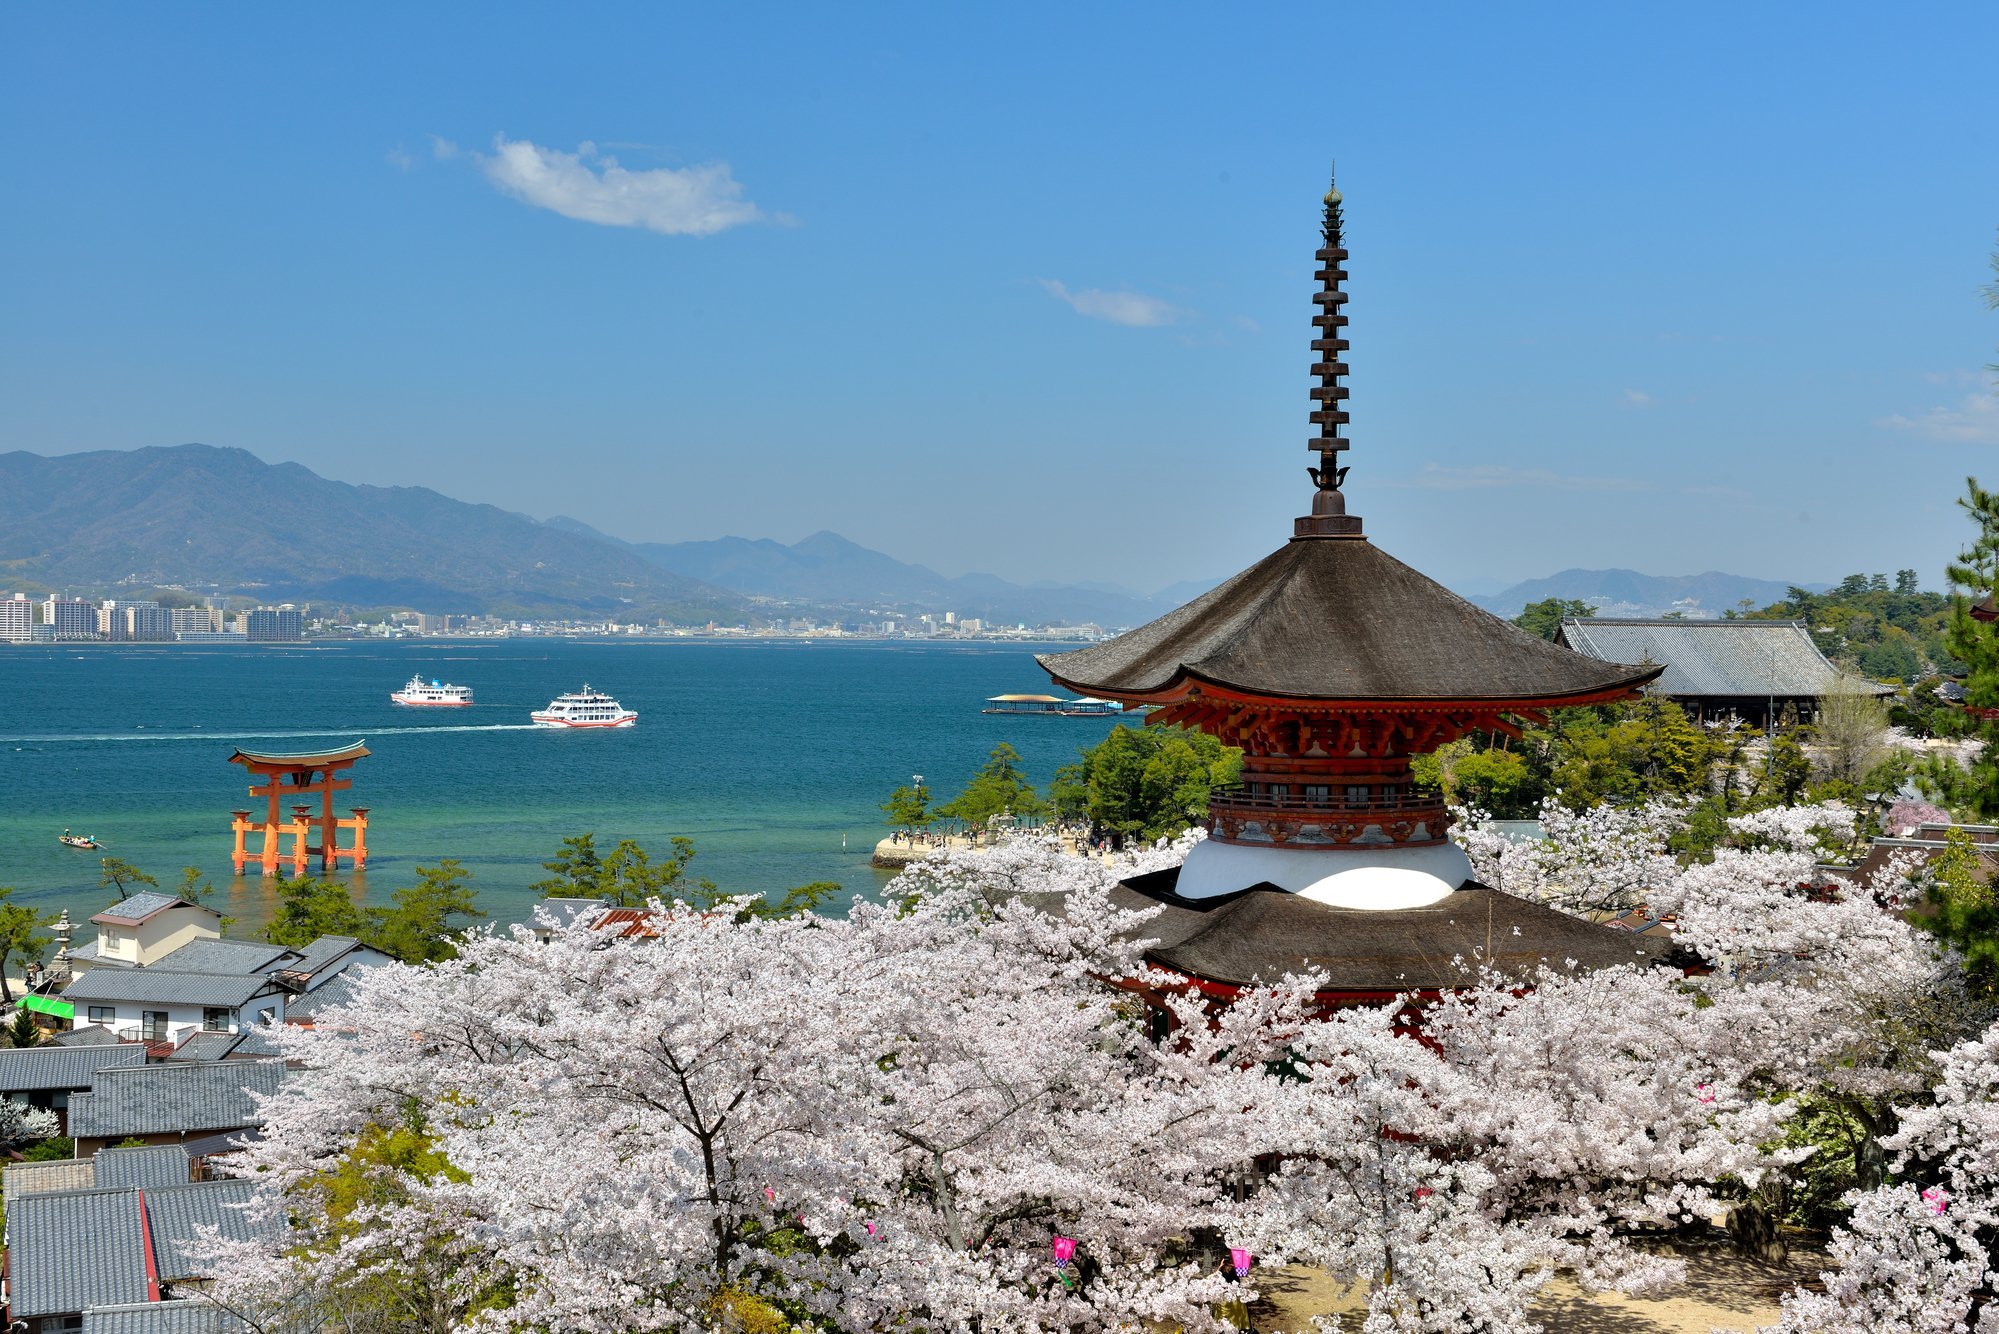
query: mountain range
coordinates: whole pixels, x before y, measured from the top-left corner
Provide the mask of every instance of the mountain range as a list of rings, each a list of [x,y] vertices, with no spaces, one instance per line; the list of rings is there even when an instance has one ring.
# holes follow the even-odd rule
[[[795,543],[733,537],[681,542],[624,542],[571,518],[539,519],[413,487],[378,487],[330,481],[295,463],[270,464],[243,450],[190,445],[45,456],[22,452],[0,454],[0,587],[116,595],[116,590],[164,586],[248,594],[266,600],[322,600],[358,607],[520,616],[733,623],[794,613],[859,620],[859,613],[955,612],[997,623],[1137,625],[1182,604],[1219,581],[1186,581],[1147,595],[1103,583],[1015,583],[987,573],[949,577],[822,531]],[[1624,569],[1573,569],[1471,600],[1505,617],[1548,597],[1591,601],[1611,615],[1717,614],[1746,600],[1762,607],[1785,596],[1786,583],[1725,574],[1651,576]]]

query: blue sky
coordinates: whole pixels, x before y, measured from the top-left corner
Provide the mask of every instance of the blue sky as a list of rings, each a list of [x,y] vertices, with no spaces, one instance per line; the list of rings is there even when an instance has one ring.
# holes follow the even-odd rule
[[[1153,587],[1233,571],[1277,545],[1306,503],[1309,303],[1316,204],[1336,154],[1352,236],[1353,507],[1390,552],[1469,592],[1575,565],[1813,580],[1913,566],[1934,586],[1963,529],[1951,505],[1966,474],[1999,477],[1999,403],[1990,393],[1999,321],[1978,296],[1999,224],[1999,11],[1989,4],[1882,6],[332,6],[8,6],[0,15],[1,447],[52,453],[204,440],[357,482],[418,484],[542,516],[564,512],[631,539],[804,535],[823,527],[940,570]]]

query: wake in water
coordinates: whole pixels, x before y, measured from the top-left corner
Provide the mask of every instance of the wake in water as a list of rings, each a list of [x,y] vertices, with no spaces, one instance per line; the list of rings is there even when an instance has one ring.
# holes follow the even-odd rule
[[[32,734],[0,736],[0,744],[48,744],[53,743],[212,740],[230,741],[288,739],[353,739],[371,736],[510,731],[549,731],[534,724],[483,724],[361,728],[341,730],[220,732],[200,730],[163,730],[116,734]]]

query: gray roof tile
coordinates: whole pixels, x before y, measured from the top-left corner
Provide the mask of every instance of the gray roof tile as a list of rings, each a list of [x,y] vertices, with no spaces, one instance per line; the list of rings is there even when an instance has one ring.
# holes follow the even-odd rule
[[[199,1299],[93,1307],[83,1313],[82,1334],[233,1334],[245,1328],[238,1319]]]
[[[145,1301],[148,1293],[139,1193],[128,1190],[91,1190],[19,1196],[10,1205],[8,1221],[12,1314],[16,1319],[80,1312],[89,1307]]]
[[[223,1032],[211,1032],[204,1031],[191,1034],[166,1058],[171,1061],[214,1061],[223,1059],[232,1053],[242,1041],[242,1035]]]
[[[117,1066],[135,1067],[145,1063],[145,1048],[136,1044],[73,1046],[48,1044],[34,1048],[0,1049],[0,1094],[57,1090],[81,1090],[91,1088],[96,1071]]]
[[[254,1187],[249,1180],[222,1180],[148,1189],[144,1192],[158,1276],[163,1283],[197,1276],[202,1272],[197,1257],[198,1227],[212,1227],[227,1239],[254,1240],[260,1233],[241,1207],[250,1200]]]
[[[58,1034],[50,1042],[65,1047],[80,1047],[97,1045],[118,1044],[121,1040],[109,1030],[100,1026],[86,1024],[82,1027]]]
[[[220,938],[198,938],[183,945],[145,967],[146,971],[243,975],[267,973],[275,969],[295,967],[296,951],[262,942]]]
[[[110,1138],[167,1133],[197,1134],[262,1124],[249,1090],[274,1094],[285,1072],[282,1062],[259,1060],[232,1060],[216,1062],[174,1062],[100,1072],[89,1094],[72,1095],[69,1108],[69,1129],[75,1137]]]
[[[94,1154],[95,1174],[94,1186],[102,1188],[148,1188],[187,1184],[191,1175],[190,1158],[178,1144],[140,1148],[105,1148]]]
[[[161,911],[178,905],[197,906],[175,895],[153,892],[141,892],[125,899],[93,917],[92,921],[108,918],[123,922],[139,922]]]
[[[349,952],[362,947],[357,939],[340,936],[320,936],[298,952],[302,956],[297,962],[286,965],[290,970],[309,975],[317,974]]]
[[[88,1190],[96,1186],[94,1161],[89,1158],[39,1162],[6,1163],[0,1176],[0,1191],[7,1209],[11,1211],[17,1196],[62,1191]]]
[[[262,973],[250,976],[162,971],[150,967],[118,970],[93,969],[79,977],[62,992],[64,999],[77,1003],[123,1002],[197,1005],[235,1008],[274,986]]]
[[[287,1019],[302,1019],[314,1017],[332,1007],[349,1003],[354,999],[354,979],[343,971],[319,986],[289,1000],[286,1006]]]
[[[1665,669],[1648,693],[1671,698],[1735,698],[1758,700],[1818,697],[1843,688],[1880,691],[1874,683],[1846,676],[1822,655],[1802,623],[1747,619],[1702,621],[1572,618],[1561,623],[1561,642],[1580,653],[1609,661],[1665,664]]]

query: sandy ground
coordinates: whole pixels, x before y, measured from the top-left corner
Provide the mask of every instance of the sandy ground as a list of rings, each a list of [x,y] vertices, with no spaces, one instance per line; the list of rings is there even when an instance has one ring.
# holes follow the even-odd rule
[[[1779,1298],[1800,1282],[1814,1282],[1825,1261],[1818,1252],[1794,1248],[1787,1263],[1775,1266],[1744,1258],[1723,1245],[1679,1251],[1689,1264],[1686,1284],[1642,1298],[1584,1292],[1567,1279],[1558,1279],[1544,1289],[1532,1312],[1551,1334],[1707,1334],[1711,1329],[1752,1330],[1776,1321]],[[1261,1275],[1262,1298],[1251,1308],[1252,1328],[1260,1334],[1309,1330],[1312,1315],[1337,1313],[1348,1317],[1343,1327],[1356,1331],[1365,1297],[1340,1287],[1317,1270],[1293,1267]]]

